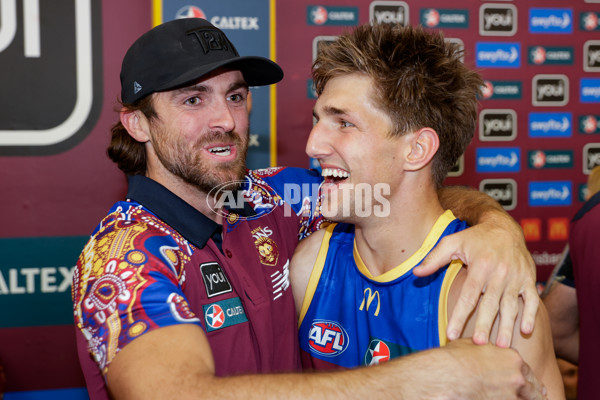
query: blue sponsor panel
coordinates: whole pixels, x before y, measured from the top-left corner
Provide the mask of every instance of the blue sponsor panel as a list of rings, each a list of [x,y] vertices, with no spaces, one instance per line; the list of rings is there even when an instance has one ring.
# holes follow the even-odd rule
[[[531,112],[529,115],[528,127],[529,137],[536,138],[567,138],[572,136],[572,114],[567,112],[550,112],[546,113],[538,112]]]
[[[600,103],[600,78],[582,78],[580,81],[580,101],[583,103]]]
[[[551,181],[543,182],[537,181],[539,182],[530,182],[528,194],[529,205],[534,207],[541,206],[570,206],[572,203],[572,181]]]
[[[520,172],[521,149],[517,147],[513,147],[509,148],[476,148],[476,172],[482,173],[493,172]]]
[[[38,391],[30,391],[8,392],[4,394],[3,400],[76,400],[89,400],[89,396],[86,388],[70,388],[68,389],[42,390]]]
[[[529,32],[536,34],[569,34],[573,32],[573,11],[569,8],[529,8]]]
[[[521,44],[516,42],[511,43],[485,42],[478,42],[476,45],[476,67],[499,68],[519,68],[521,65]]]

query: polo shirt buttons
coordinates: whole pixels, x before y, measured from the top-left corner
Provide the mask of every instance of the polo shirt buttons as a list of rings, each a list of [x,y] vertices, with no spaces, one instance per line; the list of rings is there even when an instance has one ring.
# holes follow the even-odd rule
[[[228,258],[232,258],[232,252],[228,249],[226,249],[225,253]]]

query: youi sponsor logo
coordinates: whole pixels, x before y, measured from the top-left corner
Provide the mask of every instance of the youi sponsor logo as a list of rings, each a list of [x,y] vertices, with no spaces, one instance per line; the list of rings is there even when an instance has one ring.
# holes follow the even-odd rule
[[[409,22],[409,5],[403,1],[374,1],[370,3],[369,10],[369,20],[372,23],[397,24],[405,27]]]
[[[514,36],[517,30],[517,8],[511,4],[483,4],[479,10],[479,33],[483,36]]]
[[[583,151],[583,170],[584,174],[589,174],[596,166],[600,165],[600,143],[589,143],[584,146]]]
[[[515,209],[517,204],[517,184],[515,180],[511,179],[485,179],[480,182],[479,189],[481,192],[485,193],[497,201],[507,211]]]
[[[569,81],[567,75],[557,74],[550,75],[541,74],[534,76],[532,83],[532,104],[536,106],[562,106],[567,104],[569,100]]]
[[[516,42],[512,43],[480,42],[476,44],[476,67],[509,68],[519,68],[521,63],[521,44]]]
[[[572,181],[555,181],[539,182],[529,182],[529,206],[567,206],[572,204]]]
[[[507,109],[485,109],[480,112],[479,117],[479,138],[483,141],[510,141],[515,139],[517,134],[517,115],[515,110]]]
[[[529,126],[529,136],[535,138],[552,138],[561,137],[566,138],[572,136],[572,114],[565,112],[555,112],[545,113],[533,112],[529,114],[528,128]]]
[[[573,14],[572,9],[566,8],[529,8],[529,32],[532,33],[565,34],[572,33],[573,29]]]
[[[590,40],[585,42],[584,47],[584,58],[583,67],[584,71],[589,72],[596,72],[600,71],[600,40]]]
[[[476,151],[476,172],[520,172],[520,158],[521,160],[520,152],[521,152],[520,148],[515,147],[513,148],[478,148]]]

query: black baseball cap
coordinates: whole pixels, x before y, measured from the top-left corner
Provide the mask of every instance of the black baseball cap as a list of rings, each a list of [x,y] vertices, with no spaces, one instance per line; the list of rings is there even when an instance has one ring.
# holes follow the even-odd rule
[[[283,77],[283,72],[280,66],[267,58],[256,56],[240,56],[236,49],[223,32],[206,20],[199,18],[184,18],[170,21],[157,26],[139,37],[129,49],[124,57],[120,76],[121,82],[121,99],[124,104],[131,104],[154,92],[164,91],[190,84],[205,75],[219,68],[224,67],[240,70],[249,86],[260,86],[278,83]]]

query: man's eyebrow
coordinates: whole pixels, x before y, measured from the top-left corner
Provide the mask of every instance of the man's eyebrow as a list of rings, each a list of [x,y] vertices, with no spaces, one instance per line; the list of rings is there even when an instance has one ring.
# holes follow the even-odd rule
[[[338,108],[333,106],[324,106],[322,109],[322,113],[326,115],[344,115],[348,114],[348,111],[343,109]],[[317,118],[317,113],[315,109],[313,107],[313,116]]]
[[[183,94],[191,92],[199,92],[208,93],[212,91],[212,87],[199,83],[194,85],[183,87],[175,90],[175,93],[183,93]],[[248,85],[245,81],[242,80],[232,83],[227,91],[233,91],[241,88],[248,89]]]

